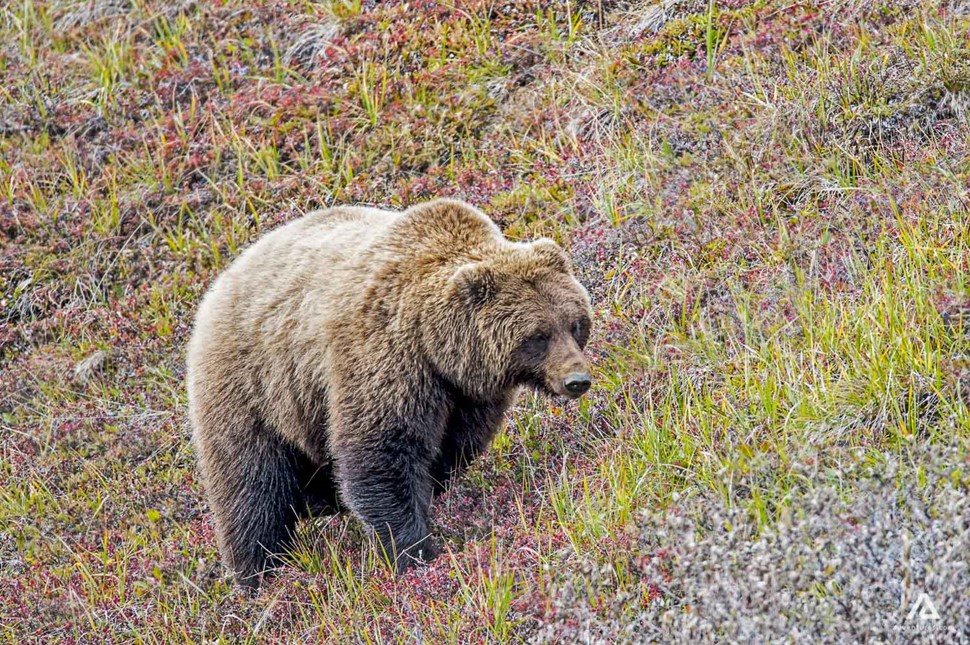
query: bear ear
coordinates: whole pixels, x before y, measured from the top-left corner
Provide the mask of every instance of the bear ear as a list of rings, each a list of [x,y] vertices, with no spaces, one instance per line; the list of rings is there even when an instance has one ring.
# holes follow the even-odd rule
[[[569,258],[559,245],[549,238],[540,238],[530,244],[532,251],[543,266],[559,271],[569,273],[570,271],[570,262]]]
[[[496,295],[498,287],[494,270],[483,262],[473,262],[461,266],[454,274],[450,280],[460,297],[469,303],[478,306],[486,303]]]

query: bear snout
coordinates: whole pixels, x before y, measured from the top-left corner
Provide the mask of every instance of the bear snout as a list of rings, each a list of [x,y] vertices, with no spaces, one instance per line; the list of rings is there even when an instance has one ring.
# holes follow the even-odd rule
[[[583,372],[574,372],[567,375],[563,380],[563,386],[567,394],[572,397],[579,397],[588,391],[591,386],[591,377],[589,373]]]
[[[542,376],[541,381],[547,391],[555,395],[576,399],[583,395],[590,389],[592,382],[590,371],[584,356],[573,338],[569,337],[553,343],[549,350],[544,363],[539,371]]]

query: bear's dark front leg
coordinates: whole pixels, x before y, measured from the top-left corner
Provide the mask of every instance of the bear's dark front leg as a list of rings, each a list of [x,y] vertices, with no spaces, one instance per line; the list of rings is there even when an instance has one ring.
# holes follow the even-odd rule
[[[485,403],[477,402],[461,395],[455,395],[454,407],[446,427],[439,453],[432,466],[431,473],[434,494],[440,494],[446,490],[451,480],[459,475],[488,447],[498,430],[509,405],[508,399]]]
[[[432,494],[432,488],[429,474],[430,450],[419,440],[406,438],[405,434],[384,429],[381,437],[374,442],[343,450],[337,459],[337,477],[340,482],[342,499],[359,517],[373,529],[385,554],[398,573],[403,572],[416,561],[430,561],[435,555],[429,532],[429,510]]]

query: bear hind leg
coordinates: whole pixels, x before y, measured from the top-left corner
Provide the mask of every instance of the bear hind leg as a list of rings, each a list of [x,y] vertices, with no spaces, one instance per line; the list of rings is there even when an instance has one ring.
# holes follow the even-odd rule
[[[257,427],[255,432],[240,445],[229,446],[226,455],[217,450],[208,452],[206,460],[219,466],[207,470],[206,478],[216,522],[216,529],[224,562],[240,585],[252,588],[258,587],[263,576],[269,570],[283,564],[282,554],[290,547],[297,519],[305,503],[301,493],[298,475],[299,455],[265,427]]]

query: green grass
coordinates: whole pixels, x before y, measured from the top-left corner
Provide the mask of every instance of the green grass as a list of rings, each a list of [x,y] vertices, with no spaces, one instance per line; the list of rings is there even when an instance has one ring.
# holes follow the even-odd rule
[[[891,3],[684,2],[659,4],[527,2],[399,3],[234,1],[222,4],[17,1],[0,8],[0,561],[0,637],[11,642],[64,640],[187,641],[329,640],[338,642],[575,640],[599,624],[602,638],[617,639],[657,594],[640,560],[661,557],[639,538],[642,512],[679,508],[682,500],[708,496],[765,531],[793,512],[792,503],[824,484],[852,499],[861,467],[900,462],[898,485],[920,479],[936,446],[953,447],[965,461],[970,440],[970,283],[969,165],[970,47],[968,18],[929,1],[904,10]],[[553,237],[567,248],[593,297],[596,317],[591,345],[597,384],[587,399],[566,406],[529,394],[522,397],[490,452],[435,507],[436,530],[447,548],[434,564],[395,581],[379,562],[363,529],[347,517],[304,525],[292,565],[255,598],[239,593],[224,579],[187,436],[183,354],[196,306],[210,281],[253,239],[311,209],[348,202],[400,207],[437,196],[459,196],[485,209],[512,238]],[[99,349],[110,357],[90,379],[75,377],[74,365]]]

